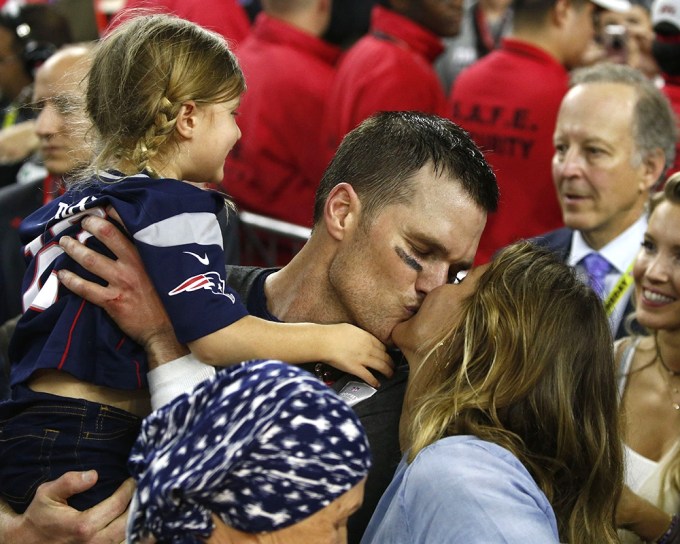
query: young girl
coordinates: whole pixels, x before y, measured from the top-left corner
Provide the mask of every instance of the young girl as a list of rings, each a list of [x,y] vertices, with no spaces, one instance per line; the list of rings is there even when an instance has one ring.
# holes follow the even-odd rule
[[[376,384],[369,368],[390,374],[390,363],[384,347],[375,337],[353,326],[272,323],[249,316],[234,292],[225,286],[222,241],[216,215],[225,204],[222,196],[198,187],[221,180],[225,158],[241,134],[234,119],[245,84],[236,60],[222,38],[184,20],[164,15],[144,15],[123,23],[100,44],[90,71],[85,105],[99,143],[90,178],[78,182],[63,196],[26,219],[22,231],[29,268],[24,280],[24,313],[11,344],[13,399],[0,407],[0,493],[15,510],[22,513],[41,482],[55,478],[69,470],[98,469],[99,481],[92,491],[75,496],[69,504],[84,510],[108,496],[128,476],[125,466],[130,447],[138,433],[140,418],[148,413],[145,375],[148,369],[143,349],[124,335],[103,311],[68,292],[57,282],[57,271],[66,268],[84,274],[61,250],[57,240],[64,235],[86,239],[79,222],[88,214],[104,215],[105,206],[113,205],[132,236],[171,318],[178,339],[205,361],[220,366],[255,358],[274,358],[292,362],[324,361]]]

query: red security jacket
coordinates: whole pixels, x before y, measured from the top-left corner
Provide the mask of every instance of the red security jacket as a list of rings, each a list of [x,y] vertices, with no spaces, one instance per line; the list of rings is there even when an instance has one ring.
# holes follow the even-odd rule
[[[319,154],[320,126],[324,108],[341,49],[266,14],[260,12],[250,35],[236,51],[246,78],[248,89],[242,99],[237,120],[243,136],[228,157],[225,170],[224,184],[227,191],[241,208],[305,226],[311,226],[314,195],[319,181],[311,166]]]
[[[135,8],[143,8],[160,9],[167,13],[171,13],[218,33],[227,38],[231,46],[235,46],[246,37],[250,29],[250,21],[246,12],[237,0],[127,0],[124,10]]]
[[[444,51],[441,38],[407,18],[381,6],[374,6],[372,13],[370,32],[353,45],[341,61],[331,92],[324,124],[324,143],[326,151],[321,164],[317,167],[322,171],[341,141],[342,137],[375,112],[386,110],[414,110],[442,115],[446,115],[446,98],[440,82],[432,66],[433,61]]]
[[[479,245],[476,263],[487,262],[497,250],[519,239],[531,237],[562,226],[562,217],[551,174],[551,164],[553,153],[553,135],[559,106],[568,89],[568,72],[556,59],[543,50],[520,40],[505,38],[500,49],[489,54],[462,72],[454,84],[449,100],[451,119],[468,131],[495,170],[500,190],[499,212],[490,215]]]

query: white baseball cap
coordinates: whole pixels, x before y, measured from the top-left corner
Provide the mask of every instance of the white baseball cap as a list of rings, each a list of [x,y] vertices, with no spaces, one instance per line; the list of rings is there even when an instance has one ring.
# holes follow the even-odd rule
[[[680,30],[680,0],[655,0],[652,6],[652,12],[651,16],[653,25],[655,26],[661,23],[668,23]]]
[[[592,3],[604,9],[617,12],[626,12],[632,8],[632,4],[627,0],[591,0]]]

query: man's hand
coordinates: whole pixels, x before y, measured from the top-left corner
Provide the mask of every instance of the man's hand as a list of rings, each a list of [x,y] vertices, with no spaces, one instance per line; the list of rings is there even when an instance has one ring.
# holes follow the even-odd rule
[[[62,237],[59,244],[67,254],[87,270],[103,279],[109,285],[103,286],[86,280],[67,270],[59,271],[59,279],[69,290],[104,309],[127,335],[145,348],[149,357],[150,368],[185,355],[189,351],[177,342],[171,323],[134,245],[109,221],[95,216],[87,216],[81,226],[109,248],[118,259],[113,260],[89,248],[71,237]],[[113,208],[107,208],[107,214],[122,224],[120,218]]]
[[[5,128],[0,131],[0,164],[11,164],[21,161],[25,159],[37,150],[40,142],[35,131],[35,120],[28,120],[9,127]]]
[[[71,496],[89,489],[97,482],[97,474],[94,470],[85,472],[68,472],[56,480],[42,484],[38,489],[34,498],[25,513],[21,515],[10,513],[9,507],[0,509],[0,541],[6,544],[101,544],[119,544],[125,541],[125,530],[128,513],[127,509],[134,491],[134,484],[132,478],[123,483],[114,494],[91,509],[81,512],[68,506],[67,499]]]
[[[616,523],[618,527],[622,527],[633,532],[637,535],[644,541],[656,542],[668,529],[671,522],[671,516],[650,502],[633,492],[628,486],[624,486],[617,505],[616,516]]]

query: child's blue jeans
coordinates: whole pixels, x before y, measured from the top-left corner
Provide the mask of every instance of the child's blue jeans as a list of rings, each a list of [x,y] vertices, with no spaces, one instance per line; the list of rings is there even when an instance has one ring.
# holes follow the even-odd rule
[[[35,392],[23,385],[13,390],[13,400],[0,404],[0,495],[18,513],[23,513],[33,498],[37,488],[41,483],[53,480],[69,471],[98,470],[98,482],[93,488],[68,499],[69,505],[79,510],[88,509],[111,495],[129,475],[126,465],[130,450],[139,432],[142,419],[121,409],[80,399],[75,399]]]

